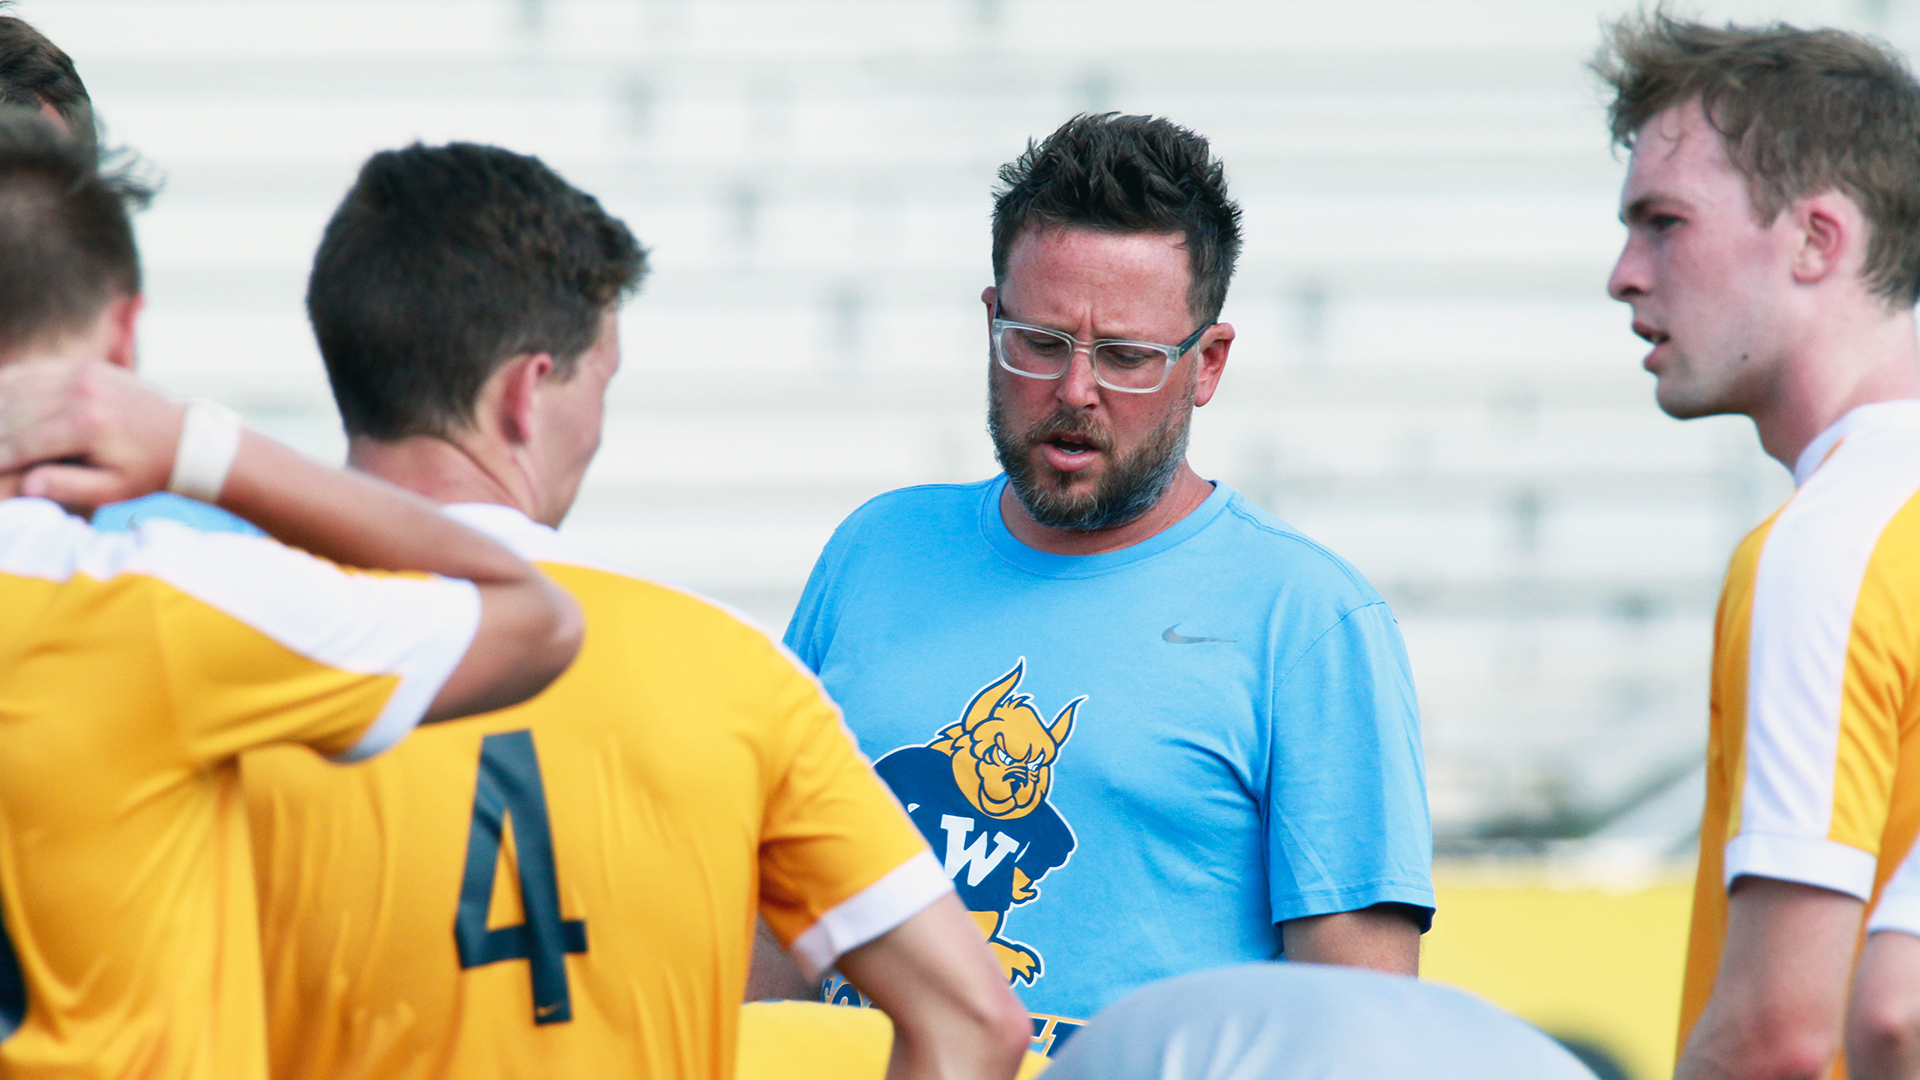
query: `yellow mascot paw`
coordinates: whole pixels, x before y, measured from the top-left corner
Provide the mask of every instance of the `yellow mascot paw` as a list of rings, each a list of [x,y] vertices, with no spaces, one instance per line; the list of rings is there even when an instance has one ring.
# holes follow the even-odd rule
[[[1031,985],[1039,972],[1040,961],[1037,955],[1023,947],[990,940],[989,944],[999,961],[1010,983],[1016,980]]]

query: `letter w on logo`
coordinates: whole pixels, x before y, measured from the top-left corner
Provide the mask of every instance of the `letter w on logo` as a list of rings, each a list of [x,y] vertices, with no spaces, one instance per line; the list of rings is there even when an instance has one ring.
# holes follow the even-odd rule
[[[942,815],[941,824],[947,835],[944,870],[951,880],[963,865],[967,868],[967,886],[977,886],[1009,854],[1019,847],[1018,841],[1002,832],[993,834],[994,848],[990,856],[987,851],[989,836],[984,831],[969,845],[965,840],[975,824],[971,819],[953,815]]]

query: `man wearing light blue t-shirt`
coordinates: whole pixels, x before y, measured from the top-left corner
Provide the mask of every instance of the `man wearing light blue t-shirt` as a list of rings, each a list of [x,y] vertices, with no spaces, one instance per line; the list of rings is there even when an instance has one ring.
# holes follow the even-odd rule
[[[1215,394],[1235,331],[1217,320],[1239,246],[1238,213],[1204,139],[1161,118],[1080,116],[1002,170],[994,217],[995,285],[983,293],[990,333],[990,428],[1004,475],[973,485],[911,488],[875,498],[840,526],[815,567],[785,639],[841,703],[849,726],[933,848],[1034,1019],[1036,1049],[1057,1050],[1087,1017],[1142,984],[1189,971],[1281,957],[1416,973],[1419,935],[1431,921],[1430,838],[1416,702],[1396,621],[1354,568],[1228,488],[1202,479],[1184,461],[1191,411]],[[828,997],[858,999],[830,981]]]

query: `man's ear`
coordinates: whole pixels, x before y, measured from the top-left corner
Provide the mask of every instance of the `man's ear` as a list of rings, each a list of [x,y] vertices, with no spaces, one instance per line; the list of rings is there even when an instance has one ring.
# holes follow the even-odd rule
[[[135,368],[137,335],[136,330],[137,319],[144,306],[144,297],[138,294],[111,299],[100,316],[105,348],[104,358],[109,362],[128,370]]]
[[[1806,285],[1818,283],[1836,272],[1863,261],[1868,227],[1864,215],[1852,200],[1838,191],[1825,191],[1797,201],[1786,211],[1793,215],[1800,244],[1792,257],[1791,270],[1795,283]]]
[[[510,444],[524,445],[533,439],[535,404],[543,378],[554,369],[554,361],[549,353],[521,354],[507,362],[492,378],[498,382],[497,415],[501,433]]]
[[[1235,337],[1235,329],[1228,323],[1218,323],[1208,331],[1201,345],[1194,350],[1196,357],[1196,378],[1194,392],[1194,406],[1205,406],[1215,393],[1223,374],[1232,342]]]
[[[988,286],[982,292],[981,299],[986,309],[989,326],[996,314],[997,290],[995,286]]]

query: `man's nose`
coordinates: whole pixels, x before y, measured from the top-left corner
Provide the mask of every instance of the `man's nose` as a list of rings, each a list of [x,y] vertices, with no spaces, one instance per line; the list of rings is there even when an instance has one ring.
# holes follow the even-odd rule
[[[1636,298],[1646,295],[1648,287],[1644,257],[1637,251],[1637,247],[1630,238],[1625,245],[1612,270],[1607,283],[1608,296],[1618,301],[1629,302]]]
[[[1058,381],[1056,395],[1063,403],[1076,408],[1087,407],[1097,403],[1099,387],[1093,370],[1091,347],[1076,343],[1066,371]]]

